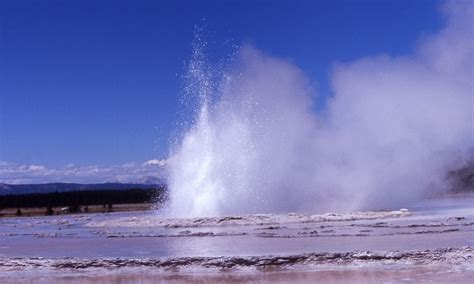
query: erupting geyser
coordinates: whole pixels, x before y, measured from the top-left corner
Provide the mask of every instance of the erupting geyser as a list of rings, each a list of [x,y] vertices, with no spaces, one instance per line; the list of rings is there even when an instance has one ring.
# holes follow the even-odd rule
[[[202,53],[202,46],[197,46],[189,68],[187,94],[194,96],[199,102],[194,121],[172,153],[169,180],[170,196],[169,215],[183,217],[246,213],[273,212],[377,209],[405,205],[429,192],[446,190],[445,174],[448,169],[462,166],[469,158],[473,145],[473,116],[472,61],[473,51],[471,21],[473,17],[472,6],[467,1],[451,2],[443,8],[449,24],[435,36],[425,39],[411,57],[374,56],[335,66],[332,77],[333,95],[324,110],[318,113],[312,110],[312,101],[316,97],[303,72],[291,63],[269,56],[251,47],[241,48],[235,63],[219,76],[211,72]]]

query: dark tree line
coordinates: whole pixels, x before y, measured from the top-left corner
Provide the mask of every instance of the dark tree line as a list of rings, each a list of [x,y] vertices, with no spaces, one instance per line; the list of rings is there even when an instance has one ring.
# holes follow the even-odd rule
[[[164,187],[160,187],[155,189],[142,189],[108,190],[92,190],[61,192],[37,193],[18,195],[0,195],[0,208],[30,208],[53,207],[74,207],[91,205],[120,204],[132,203],[134,204],[141,203],[162,202],[166,197],[166,192]]]

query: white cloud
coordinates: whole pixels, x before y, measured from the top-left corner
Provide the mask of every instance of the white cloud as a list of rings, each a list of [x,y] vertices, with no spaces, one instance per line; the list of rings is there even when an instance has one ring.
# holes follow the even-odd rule
[[[151,160],[150,160],[144,163],[144,165],[151,165],[166,166],[168,164],[168,160],[165,159],[161,160],[157,159],[153,159]]]
[[[28,168],[29,171],[43,171],[47,169],[43,166],[37,165],[30,165]]]
[[[154,159],[143,163],[133,162],[120,165],[104,166],[91,165],[85,166],[80,166],[72,164],[68,164],[62,167],[50,168],[43,165],[26,165],[8,162],[4,161],[0,161],[0,183],[13,184],[38,183],[59,182],[90,183],[115,182],[134,182],[146,176],[151,176],[163,178],[166,170],[166,160],[160,160]]]

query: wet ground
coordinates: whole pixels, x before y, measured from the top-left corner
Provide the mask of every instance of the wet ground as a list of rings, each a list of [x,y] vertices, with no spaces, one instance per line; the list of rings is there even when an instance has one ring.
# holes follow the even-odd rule
[[[468,282],[474,274],[474,196],[431,199],[415,207],[391,211],[312,215],[293,213],[282,215],[263,214],[212,218],[166,219],[149,212],[135,212],[0,219],[0,282],[61,282],[69,280],[85,283],[118,282],[122,281],[148,283],[159,281],[170,282],[196,281],[215,282],[269,282],[293,280],[297,282],[307,282],[313,279],[323,279],[327,282],[349,281],[362,282],[440,280],[445,279]]]

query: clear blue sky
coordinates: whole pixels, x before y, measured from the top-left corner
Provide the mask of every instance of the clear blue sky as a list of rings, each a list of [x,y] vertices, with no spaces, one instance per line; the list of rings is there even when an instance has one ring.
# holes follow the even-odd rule
[[[115,1],[27,1],[3,0],[0,6],[0,161],[56,167],[71,163],[79,165],[112,165],[166,157],[168,152],[168,140],[176,119],[185,61],[190,58],[194,26],[202,24],[204,18],[210,44],[209,56],[216,60],[229,52],[232,44],[250,43],[269,54],[289,59],[304,70],[323,97],[330,94],[327,80],[333,62],[350,60],[379,53],[400,55],[412,53],[419,36],[437,31],[443,22],[439,12],[440,1],[402,1],[398,0],[372,1]]]

